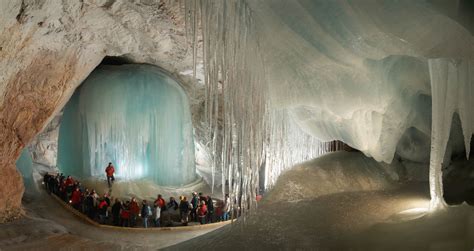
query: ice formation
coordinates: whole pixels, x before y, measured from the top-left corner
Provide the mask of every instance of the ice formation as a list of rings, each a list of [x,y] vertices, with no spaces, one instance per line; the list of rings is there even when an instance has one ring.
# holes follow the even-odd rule
[[[406,151],[405,146],[426,151],[426,141],[432,133],[443,139],[434,143],[439,150],[446,138],[441,135],[450,130],[443,126],[431,133],[431,96],[430,75],[434,75],[427,61],[436,58],[464,58],[473,56],[472,35],[463,26],[444,15],[429,2],[419,1],[357,1],[295,0],[231,1],[185,1],[187,30],[192,42],[194,56],[202,35],[204,69],[207,89],[206,118],[209,126],[208,137],[215,167],[223,170],[223,181],[228,181],[230,191],[245,204],[247,198],[252,198],[258,182],[257,170],[262,167],[266,168],[266,180],[274,181],[272,174],[303,160],[320,146],[319,141],[340,140],[372,157],[376,160],[390,163],[397,154],[410,161],[423,163],[428,161],[426,152]],[[433,149],[431,153],[432,168],[441,158]],[[286,131],[285,123],[299,125],[298,129]],[[438,185],[433,198],[442,198]],[[431,174],[431,184],[441,176]],[[301,129],[307,136],[296,136]],[[438,108],[433,108],[433,112],[438,114]]]
[[[20,172],[22,176],[25,187],[28,192],[34,185],[33,174],[33,161],[31,157],[31,155],[28,148],[25,148],[22,152],[16,163],[16,166]]]
[[[474,71],[474,66],[471,60],[438,59],[431,59],[429,62],[432,92],[432,108],[433,112],[432,125],[430,172],[430,177],[431,207],[436,208],[445,206],[443,198],[442,167],[443,162],[449,138],[454,112],[458,113],[461,121],[467,158],[469,159],[471,139],[474,130],[472,112],[471,110],[474,106],[474,88],[472,75]]]
[[[94,71],[75,93],[65,108],[59,134],[58,166],[66,174],[78,177],[104,177],[104,171],[107,163],[112,162],[116,169],[116,177],[123,180],[148,179],[165,186],[179,186],[196,180],[196,173],[194,159],[194,138],[187,96],[177,82],[162,71],[155,67],[143,65],[123,65],[121,66],[101,66]]]

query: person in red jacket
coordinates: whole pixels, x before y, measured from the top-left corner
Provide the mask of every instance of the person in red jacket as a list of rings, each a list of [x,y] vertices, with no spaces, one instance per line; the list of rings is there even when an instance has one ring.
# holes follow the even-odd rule
[[[129,204],[131,204],[127,201],[123,206],[121,209],[120,215],[121,219],[121,223],[122,227],[127,227],[131,226],[129,224],[130,215]]]
[[[200,220],[201,224],[205,224],[206,223],[207,207],[205,201],[203,201],[205,200],[201,201],[201,204],[198,209],[198,216]]]
[[[73,192],[71,196],[71,205],[77,210],[79,210],[82,197],[82,194],[79,188],[77,187]]]
[[[129,208],[130,208],[130,227],[134,227],[136,224],[137,217],[140,211],[140,208],[135,198],[132,198]]]
[[[98,208],[99,210],[99,223],[101,224],[105,224],[107,217],[107,209],[109,205],[108,204],[106,200],[103,199],[105,198],[101,198],[99,204]]]
[[[109,163],[105,170],[107,178],[107,180],[109,188],[113,185],[112,184],[114,181],[115,180],[114,175],[115,170],[114,167],[110,161]]]

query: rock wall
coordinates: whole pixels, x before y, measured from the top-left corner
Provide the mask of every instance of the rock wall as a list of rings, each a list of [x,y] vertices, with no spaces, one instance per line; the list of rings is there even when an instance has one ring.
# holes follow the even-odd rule
[[[60,122],[62,114],[57,114],[45,128],[45,129],[34,138],[30,144],[28,148],[31,153],[33,161],[44,166],[53,168],[56,166],[58,149],[58,139]]]
[[[180,11],[178,5],[169,6],[160,1],[132,1],[96,0],[74,1],[15,0],[0,2],[0,168],[0,223],[21,215],[21,198],[24,190],[21,177],[15,168],[15,162],[21,151],[43,128],[66,103],[75,89],[101,61],[106,56],[123,56],[134,62],[154,64],[164,68],[187,82],[191,82],[192,54],[187,52],[183,19],[179,16]],[[196,85],[187,83],[183,88],[189,93],[194,93],[192,89]]]

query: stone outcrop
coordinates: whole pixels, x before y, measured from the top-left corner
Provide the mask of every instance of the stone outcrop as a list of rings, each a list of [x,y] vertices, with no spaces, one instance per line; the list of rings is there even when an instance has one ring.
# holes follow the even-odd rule
[[[0,2],[0,173],[0,222],[6,221],[21,214],[21,197],[24,190],[21,177],[15,168],[15,162],[21,151],[44,127],[64,105],[77,87],[101,61],[106,56],[122,56],[134,62],[155,64],[187,81],[192,81],[186,76],[192,68],[192,56],[187,51],[183,21],[179,14],[178,5],[168,6],[163,2],[153,1],[124,1],[104,0],[67,1],[41,1],[15,0]],[[189,93],[192,85],[188,84],[185,90]]]

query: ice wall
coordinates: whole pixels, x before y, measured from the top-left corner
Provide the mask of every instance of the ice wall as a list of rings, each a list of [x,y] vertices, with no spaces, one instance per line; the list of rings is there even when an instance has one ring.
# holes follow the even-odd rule
[[[27,146],[26,148],[24,148],[20,156],[16,162],[16,166],[17,168],[20,172],[22,176],[25,187],[27,192],[32,190],[33,187],[34,189],[33,168],[33,162],[30,151],[29,150]]]
[[[105,167],[110,161],[114,164],[118,180],[150,179],[160,185],[177,186],[192,182],[196,177],[194,158],[194,147],[193,132],[187,96],[177,82],[162,71],[155,67],[143,65],[124,65],[120,66],[99,66],[78,89],[65,107],[59,134],[58,166],[64,173],[80,177],[105,177]]]
[[[310,144],[312,139],[295,138],[283,130],[271,130],[268,125],[283,124],[285,119],[292,119],[306,133],[324,141],[338,139],[361,151],[377,160],[390,163],[398,151],[410,161],[427,161],[427,154],[405,151],[403,145],[420,146],[425,150],[426,143],[416,143],[431,134],[431,98],[430,74],[427,58],[472,58],[474,54],[473,38],[470,32],[459,23],[437,10],[430,2],[406,0],[331,1],[321,0],[273,0],[251,1],[242,0],[220,1],[204,0],[200,1],[186,0],[185,6],[187,30],[192,39],[194,56],[202,38],[204,65],[207,90],[206,112],[209,128],[209,144],[215,157],[214,162],[217,168],[221,167],[224,179],[240,181],[230,183],[229,188],[238,198],[242,193],[250,199],[258,181],[255,171],[270,162],[279,162],[279,158],[304,150],[301,140]],[[299,143],[289,151],[286,144],[273,144],[274,137],[287,138]],[[280,165],[272,165],[265,168],[280,170]],[[302,158],[290,158],[293,163]],[[278,110],[290,116],[279,115]]]

